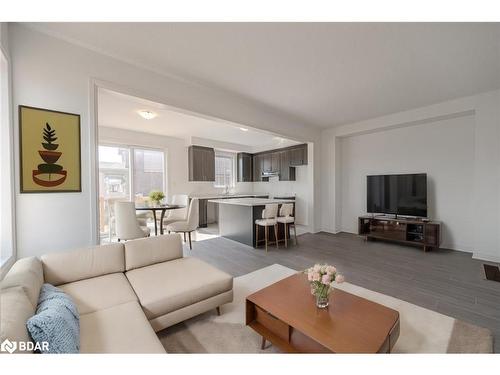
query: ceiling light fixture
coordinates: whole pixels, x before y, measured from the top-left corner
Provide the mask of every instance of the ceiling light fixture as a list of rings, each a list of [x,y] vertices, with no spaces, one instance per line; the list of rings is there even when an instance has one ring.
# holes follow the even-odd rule
[[[242,131],[247,132],[248,130],[248,128],[240,127],[239,129]]]
[[[157,115],[157,114],[151,111],[145,110],[142,110],[138,111],[138,114],[145,119],[148,120],[155,118]]]

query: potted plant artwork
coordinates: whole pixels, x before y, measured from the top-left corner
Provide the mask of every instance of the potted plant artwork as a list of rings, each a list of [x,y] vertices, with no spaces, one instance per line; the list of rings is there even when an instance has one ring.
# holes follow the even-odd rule
[[[44,142],[41,143],[43,150],[39,150],[38,153],[45,163],[39,164],[37,170],[32,171],[33,181],[38,185],[46,187],[53,187],[62,184],[66,179],[67,175],[67,171],[62,168],[64,167],[56,163],[63,153],[56,151],[60,145],[56,143],[57,139],[56,132],[47,122],[42,135]]]

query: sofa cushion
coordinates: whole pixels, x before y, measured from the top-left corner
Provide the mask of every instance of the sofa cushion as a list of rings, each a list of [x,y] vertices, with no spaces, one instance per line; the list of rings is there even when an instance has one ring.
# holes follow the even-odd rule
[[[34,309],[37,307],[40,290],[44,282],[43,270],[42,265],[39,259],[35,257],[21,258],[13,265],[5,277],[1,282],[1,289],[9,288],[18,286],[22,287],[29,299]]]
[[[125,268],[124,251],[123,243],[104,245],[94,247],[44,255],[41,258],[43,266],[44,277],[46,282],[57,286],[58,285],[103,275],[120,272],[124,272]]]
[[[152,319],[181,308],[201,301],[232,289],[233,277],[196,258],[187,257],[128,271],[126,275],[138,297],[148,319]]]
[[[133,240],[125,242],[125,256],[126,270],[129,270],[167,261],[183,257],[182,242],[179,234],[169,234],[159,236],[142,239]]]
[[[119,305],[106,309],[83,315],[80,318],[80,349],[81,353],[165,353],[164,349],[145,316],[138,302],[129,302],[124,304]]]
[[[12,342],[26,342],[31,341],[26,326],[27,320],[36,312],[22,286],[5,289],[0,290],[0,343],[4,343],[4,340],[8,339]],[[23,353],[18,350],[20,346],[16,346],[15,353]]]
[[[59,286],[59,288],[72,297],[77,306],[78,310],[80,314],[85,314],[117,305],[132,301],[137,301],[137,298],[127,279],[123,273],[117,273],[96,277],[65,284]]]

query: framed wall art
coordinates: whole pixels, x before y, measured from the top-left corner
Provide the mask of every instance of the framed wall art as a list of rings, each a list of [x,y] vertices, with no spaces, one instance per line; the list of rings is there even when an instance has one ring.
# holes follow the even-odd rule
[[[20,187],[21,193],[76,192],[81,192],[81,157],[80,134],[80,115],[26,106],[19,106],[20,169]]]

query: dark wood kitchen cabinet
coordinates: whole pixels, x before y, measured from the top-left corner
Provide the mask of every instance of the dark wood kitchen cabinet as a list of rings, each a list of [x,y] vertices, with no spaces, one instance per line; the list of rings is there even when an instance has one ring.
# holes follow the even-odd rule
[[[290,164],[290,154],[288,150],[284,150],[279,152],[280,162],[280,170],[279,180],[282,181],[295,181],[296,179],[295,171],[295,167],[291,167]]]
[[[302,144],[300,145],[289,148],[290,160],[290,165],[293,166],[307,165],[308,162],[307,157],[307,144]]]
[[[188,161],[189,177],[189,181],[215,181],[215,152],[213,148],[211,148],[200,146],[193,145],[188,147]]]
[[[262,155],[258,154],[253,156],[253,181],[256,182],[262,181],[263,161]]]
[[[237,153],[237,182],[251,182],[254,180],[253,159],[252,154],[246,153]]]
[[[272,157],[271,153],[266,153],[261,155],[262,159],[262,171],[268,173],[272,171]]]
[[[271,153],[271,172],[280,172],[280,153],[279,151],[275,151]]]

